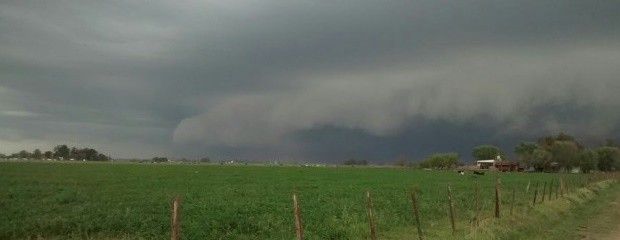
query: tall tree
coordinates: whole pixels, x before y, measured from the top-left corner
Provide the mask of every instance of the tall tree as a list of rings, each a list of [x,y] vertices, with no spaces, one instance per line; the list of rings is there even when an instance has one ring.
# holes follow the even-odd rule
[[[538,171],[542,171],[549,168],[552,161],[552,154],[548,151],[542,148],[537,148],[539,149],[534,150],[532,155],[532,159],[531,166],[532,166]]]
[[[496,146],[492,145],[479,145],[474,148],[472,152],[472,156],[477,160],[481,160],[494,159],[498,156],[504,155],[503,154],[500,148]]]
[[[558,141],[566,141],[573,142],[577,143],[577,142],[576,138],[571,135],[567,134],[563,132],[560,132],[559,134],[555,136],[555,140]]]
[[[85,148],[81,150],[81,154],[83,155],[84,159],[89,160],[99,160],[98,157],[98,152],[94,149],[89,148]]]
[[[598,166],[599,170],[604,171],[611,171],[619,168],[620,162],[620,150],[616,147],[608,147],[604,146],[596,149],[599,158],[598,159]]]
[[[32,157],[32,154],[29,152],[25,150],[22,150],[18,153],[17,154],[18,158],[22,158],[27,159]]]
[[[53,157],[53,153],[50,151],[45,151],[44,153],[44,157],[47,159],[51,159]]]
[[[563,168],[567,171],[571,170],[575,166],[577,165],[580,150],[579,149],[575,142],[562,140],[563,141],[555,141],[551,148],[552,160],[553,162],[557,162],[561,168]]]
[[[552,148],[554,141],[555,143],[555,138],[552,136],[546,136],[539,139],[538,142],[539,147],[540,147],[546,150],[550,150]]]
[[[75,147],[72,147],[70,150],[69,154],[69,158],[72,159],[80,160],[83,159],[83,158],[80,153],[80,150]]]
[[[70,151],[70,150],[67,145],[59,145],[55,147],[54,148],[54,152],[53,154],[54,158],[58,159],[63,158],[61,159],[67,160],[69,159]]]
[[[166,157],[155,157],[151,160],[154,162],[168,162],[168,158]]]
[[[42,159],[43,155],[40,149],[35,149],[33,152],[32,157],[35,159]]]
[[[540,138],[538,142],[539,146],[545,149],[550,151],[553,147],[554,143],[557,141],[563,141],[572,142],[580,149],[584,148],[583,147],[580,142],[577,141],[576,138],[571,135],[562,132],[556,135],[547,136]]]
[[[96,158],[93,160],[98,161],[107,161],[111,160],[109,156],[107,156],[104,154],[98,153]]]
[[[458,163],[458,159],[459,157],[458,153],[435,153],[437,154],[433,154],[425,159],[420,165],[424,168],[448,169],[454,166]]]
[[[598,168],[598,155],[596,151],[588,148],[589,149],[584,149],[579,155],[578,165],[580,168],[581,172],[585,173],[589,173],[590,171],[595,170]]]

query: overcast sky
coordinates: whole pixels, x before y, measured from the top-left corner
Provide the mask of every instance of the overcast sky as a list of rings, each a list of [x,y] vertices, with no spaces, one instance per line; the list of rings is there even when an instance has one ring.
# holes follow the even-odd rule
[[[272,159],[322,162],[356,158],[388,162],[398,156],[419,159],[432,152],[457,151],[469,159],[471,147],[480,144],[497,144],[510,154],[516,142],[563,131],[595,145],[606,138],[620,139],[620,2],[615,0],[534,0],[394,1],[348,0],[122,1],[37,1],[8,0],[0,2],[0,152],[8,153],[39,148],[47,150],[58,144],[93,148],[117,158],[150,158],[156,156],[230,158],[258,160]]]

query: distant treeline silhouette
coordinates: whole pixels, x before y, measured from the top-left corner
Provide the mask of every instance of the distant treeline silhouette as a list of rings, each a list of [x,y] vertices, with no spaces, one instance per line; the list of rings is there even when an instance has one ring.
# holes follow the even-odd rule
[[[92,148],[80,148],[72,147],[70,148],[66,145],[58,145],[52,149],[54,150],[42,152],[40,149],[35,149],[34,151],[30,152],[26,150],[22,150],[16,153],[10,154],[11,155],[0,154],[0,158],[7,159],[30,159],[41,160],[45,159],[66,160],[91,161],[107,161],[112,159],[109,156],[99,152]]]

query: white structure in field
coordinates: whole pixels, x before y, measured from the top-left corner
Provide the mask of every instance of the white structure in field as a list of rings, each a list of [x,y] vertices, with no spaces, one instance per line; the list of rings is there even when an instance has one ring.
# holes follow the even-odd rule
[[[476,161],[476,165],[481,169],[488,169],[493,166],[494,166],[496,162],[501,162],[502,160],[500,156],[498,155],[495,159],[485,160],[478,160]]]

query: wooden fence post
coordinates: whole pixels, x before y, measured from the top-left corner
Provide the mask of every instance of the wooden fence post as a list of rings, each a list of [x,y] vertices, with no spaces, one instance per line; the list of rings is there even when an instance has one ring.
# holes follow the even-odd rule
[[[419,208],[418,204],[417,195],[414,188],[411,191],[411,196],[413,213],[417,228],[419,239],[422,240],[424,239],[420,222],[419,213]]]
[[[453,236],[456,232],[455,219],[454,207],[454,203],[452,198],[452,194],[450,186],[450,184],[447,184],[448,205],[449,215],[450,215],[450,219],[452,230]]]
[[[171,221],[171,240],[178,240],[179,238],[179,217],[180,199],[178,195],[175,195],[172,200]]]
[[[500,192],[499,188],[500,182],[499,178],[497,178],[495,184],[495,218],[500,218]]]
[[[299,205],[298,198],[296,193],[293,193],[292,199],[293,201],[294,226],[295,225],[296,240],[303,240],[303,227],[302,222],[301,213]]]
[[[474,224],[478,227],[480,215],[480,199],[479,182],[477,181],[476,180],[474,188],[475,192],[474,199],[474,208],[475,213],[474,218]]]
[[[528,183],[526,187],[525,195],[527,195],[529,192],[531,181],[528,181]]]
[[[376,230],[375,217],[374,210],[372,206],[372,201],[370,191],[367,191],[366,194],[367,205],[368,219],[369,217],[370,234],[371,240],[375,240],[377,239],[376,234]]]
[[[555,189],[555,199],[558,199],[558,190],[560,186],[560,184],[559,180],[556,184]]]
[[[541,203],[544,203],[545,199],[546,190],[547,184],[547,182],[545,181],[543,186],[543,190],[542,194]]]
[[[560,190],[560,197],[563,197],[564,193],[564,183],[562,179],[563,178],[559,178]]]
[[[554,181],[552,180],[550,181],[549,192],[548,201],[551,201],[552,199],[552,193],[553,185]]]
[[[513,185],[512,192],[511,204],[510,211],[510,215],[513,215],[514,203],[515,203],[516,187],[514,186]]]
[[[534,187],[535,189],[534,188],[534,193],[533,206],[535,206],[537,196],[538,188],[538,182],[536,182]]]

